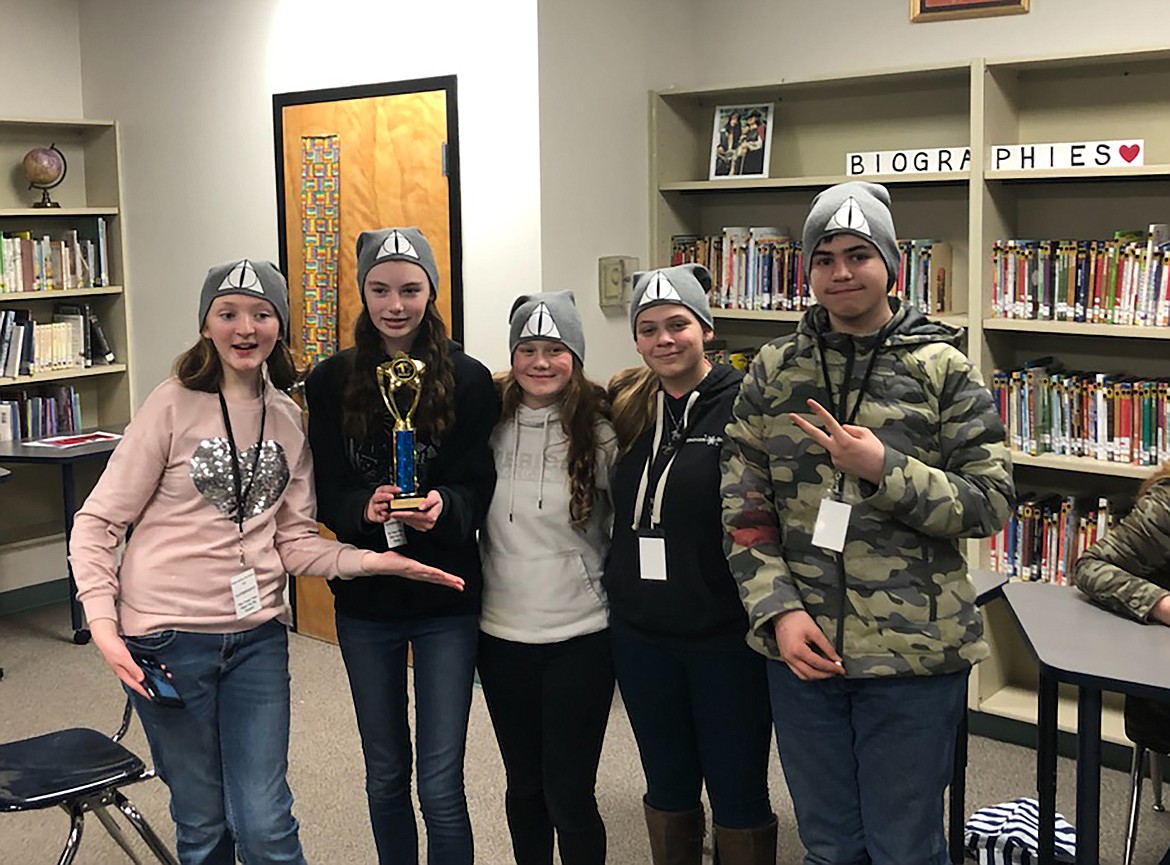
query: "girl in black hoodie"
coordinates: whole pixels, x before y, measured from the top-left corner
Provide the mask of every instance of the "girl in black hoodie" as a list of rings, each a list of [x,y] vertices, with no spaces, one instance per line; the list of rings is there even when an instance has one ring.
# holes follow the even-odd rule
[[[620,451],[611,485],[615,514],[612,547],[602,580],[609,596],[615,672],[638,745],[647,782],[645,811],[654,865],[699,865],[705,822],[699,795],[706,784],[721,865],[774,865],[777,823],[770,806],[767,785],[770,718],[764,663],[744,642],[748,624],[722,549],[719,458],[725,430],[742,376],[735,368],[706,361],[702,347],[714,334],[707,299],[711,274],[698,264],[636,274],[631,313],[635,343],[647,366],[616,374],[609,388]]]
[[[499,398],[488,371],[448,338],[435,304],[439,275],[430,245],[416,228],[363,231],[357,242],[357,271],[363,306],[355,327],[355,346],[320,363],[308,377],[309,441],[313,452],[319,519],[344,541],[376,552],[389,548],[463,578],[463,593],[391,578],[332,580],[338,637],[351,688],[366,766],[366,789],[374,837],[381,865],[418,865],[417,835],[411,791],[411,739],[407,708],[407,646],[412,646],[418,795],[427,833],[428,861],[445,865],[473,865],[474,853],[463,782],[464,751],[477,645],[482,576],[475,534],[484,520],[495,485],[495,467],[488,440],[499,414]],[[416,510],[394,511],[391,503],[404,491],[393,483],[394,420],[377,386],[375,367],[401,352],[406,365],[422,365],[420,396],[414,416],[414,458],[419,491],[425,497]],[[401,411],[408,406],[412,393],[395,394]]]

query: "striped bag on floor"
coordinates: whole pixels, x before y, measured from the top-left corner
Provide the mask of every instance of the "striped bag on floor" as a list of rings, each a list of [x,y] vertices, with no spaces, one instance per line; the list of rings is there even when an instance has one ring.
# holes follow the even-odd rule
[[[1037,800],[1029,798],[1020,798],[1011,802],[985,807],[975,812],[965,824],[965,848],[967,853],[981,865],[1034,865],[1038,860],[1038,842],[1039,812]],[[1057,862],[1075,862],[1075,829],[1057,812],[1055,820],[1055,858]]]

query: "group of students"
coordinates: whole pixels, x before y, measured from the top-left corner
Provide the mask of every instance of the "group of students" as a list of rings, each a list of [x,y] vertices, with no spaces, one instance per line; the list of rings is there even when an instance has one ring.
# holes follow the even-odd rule
[[[818,194],[803,230],[807,278],[817,301],[792,336],[763,347],[746,374],[708,360],[710,274],[694,264],[636,274],[629,321],[643,367],[617,373],[607,391],[584,376],[585,336],[570,292],[521,295],[510,310],[510,370],[494,378],[449,338],[435,305],[440,277],[428,241],[412,227],[366,231],[357,240],[357,273],[363,303],[352,347],[320,363],[307,377],[308,433],[286,389],[296,376],[287,347],[288,287],[271,263],[247,260],[211,268],[199,299],[200,339],[142,406],[75,522],[70,557],[95,644],[131,694],[170,797],[182,863],[304,862],[287,782],[289,687],[283,593],[287,572],[328,575],[363,749],[370,820],[381,863],[418,863],[412,770],[432,865],[475,861],[462,775],[466,733],[476,668],[507,772],[505,810],[517,865],[552,865],[554,843],[565,865],[604,863],[607,837],[593,791],[616,679],[646,775],[645,816],[655,865],[699,865],[706,823],[700,797],[705,787],[721,865],[775,863],[777,823],[767,788],[768,741],[774,730],[808,863],[945,863],[942,804],[970,666],[988,653],[958,541],[993,534],[1007,518],[1014,494],[1003,429],[989,393],[957,346],[961,334],[888,297],[899,259],[886,189],[854,181]],[[393,418],[378,392],[374,367],[401,351],[424,364],[425,384],[415,418],[417,475],[426,498],[416,510],[393,510]],[[143,688],[142,658],[165,666],[184,697],[184,710],[154,704]],[[406,674],[408,644],[413,654],[415,749],[412,753]],[[317,536],[316,519],[336,533],[337,543]]]

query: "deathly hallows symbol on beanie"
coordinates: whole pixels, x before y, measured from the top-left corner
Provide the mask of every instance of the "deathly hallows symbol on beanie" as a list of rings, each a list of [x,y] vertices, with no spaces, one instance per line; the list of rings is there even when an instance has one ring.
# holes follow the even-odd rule
[[[861,232],[872,237],[872,232],[864,213],[856,200],[853,196],[849,196],[840,206],[825,226],[825,232],[838,231]]]
[[[520,339],[539,338],[558,340],[562,338],[550,311],[545,303],[541,302],[535,308],[530,315],[519,336]]]
[[[217,291],[250,291],[263,295],[264,291],[258,275],[252,263],[244,258],[230,269],[219,286]]]
[[[387,236],[377,254],[376,258],[393,255],[403,255],[419,259],[419,254],[409,240],[398,231],[394,230]]]
[[[652,302],[668,300],[683,302],[677,290],[661,272],[656,272],[639,302],[639,306]]]

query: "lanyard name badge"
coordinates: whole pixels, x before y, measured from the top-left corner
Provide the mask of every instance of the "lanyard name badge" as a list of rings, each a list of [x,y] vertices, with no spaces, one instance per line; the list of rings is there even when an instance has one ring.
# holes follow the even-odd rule
[[[246,567],[243,539],[246,502],[256,478],[259,459],[262,448],[266,416],[266,401],[262,390],[260,429],[253,456],[248,483],[244,487],[240,463],[226,402],[221,390],[218,395],[230,452],[235,503],[234,515],[238,530],[239,548],[239,562],[242,570],[231,578],[231,587],[237,620],[242,619],[259,611],[262,607],[256,576],[254,568]]]
[[[822,500],[818,512],[812,538],[812,545],[838,553],[844,550],[852,506],[843,501],[844,475],[838,470],[834,476],[833,486]],[[840,403],[836,403],[828,370],[823,339],[817,338],[823,384],[828,396],[828,409],[842,425],[852,425],[855,421],[863,398],[872,376],[878,353],[888,336],[884,327],[879,333],[871,354],[851,411],[848,410],[849,384],[852,376],[853,356],[849,357],[843,379]]]
[[[689,426],[689,413],[699,394],[693,392],[688,399],[681,426],[674,424],[672,415],[672,440],[676,445],[665,465],[655,486],[650,511],[650,525],[648,529],[640,527],[649,491],[649,480],[652,465],[658,456],[664,433],[665,395],[660,389],[657,401],[657,419],[651,448],[645,464],[636,495],[632,526],[638,538],[638,551],[639,573],[642,580],[665,582],[668,578],[665,536],[660,528],[662,503],[666,483],[669,472]]]

